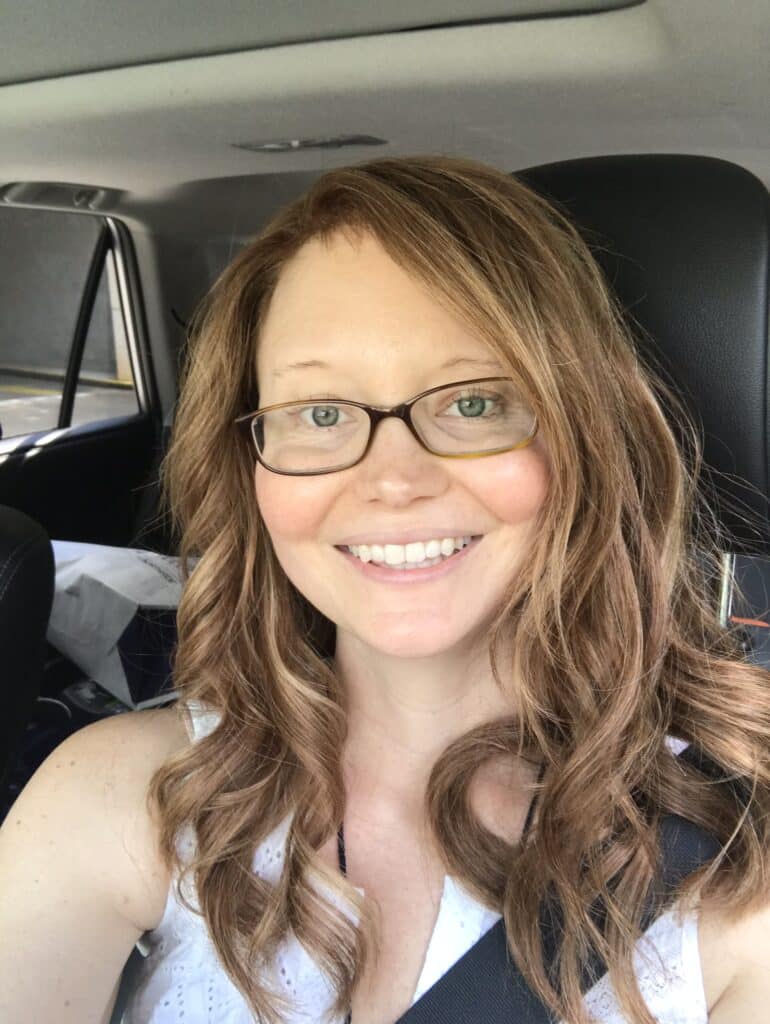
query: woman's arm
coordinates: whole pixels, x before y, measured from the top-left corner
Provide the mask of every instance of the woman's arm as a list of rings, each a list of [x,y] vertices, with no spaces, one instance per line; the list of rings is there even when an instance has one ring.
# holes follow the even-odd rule
[[[171,752],[188,740],[173,710],[130,713],[104,720],[75,733],[57,748],[35,774],[12,807],[0,831],[0,1021],[34,1021],[43,1024],[98,1024],[108,1021],[122,969],[136,939],[161,919],[170,882],[157,853],[156,831],[144,804],[150,775]]]

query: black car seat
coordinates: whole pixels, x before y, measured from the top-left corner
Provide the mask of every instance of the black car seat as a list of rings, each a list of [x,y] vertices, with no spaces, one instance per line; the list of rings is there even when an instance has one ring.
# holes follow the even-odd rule
[[[770,667],[770,516],[770,439],[768,435],[768,318],[770,282],[770,196],[761,181],[741,167],[719,159],[698,156],[649,154],[576,159],[529,169],[516,175],[557,205],[577,224],[619,299],[636,336],[640,358],[657,370],[682,398],[700,428],[704,463],[700,487],[727,538],[718,597],[723,625],[741,626],[751,659]],[[729,583],[733,574],[749,601],[742,607]]]
[[[2,711],[0,715],[0,802],[1,806],[11,760],[18,746],[40,690],[46,647],[45,637],[53,600],[55,567],[52,545],[46,532],[38,523],[22,512],[0,504],[0,663],[2,667]]]

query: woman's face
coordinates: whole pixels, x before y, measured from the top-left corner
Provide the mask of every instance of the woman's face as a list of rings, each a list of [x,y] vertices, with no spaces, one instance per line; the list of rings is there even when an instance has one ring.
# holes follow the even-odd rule
[[[527,448],[476,459],[445,459],[423,450],[404,423],[392,417],[380,423],[365,459],[352,468],[324,475],[292,477],[271,472],[258,463],[255,472],[256,498],[280,564],[296,588],[338,628],[338,647],[345,632],[372,649],[395,656],[426,657],[481,640],[532,538],[533,525],[548,488],[548,460],[541,434]],[[260,342],[257,371],[261,406],[318,396],[344,398],[390,407],[436,385],[506,373],[487,348],[393,261],[372,235],[353,243],[339,233],[327,246],[315,239],[304,246],[282,274],[269,307]],[[438,577],[404,585],[371,578],[337,548],[358,536],[374,541],[415,530],[423,537],[483,535],[462,557],[455,555]],[[329,366],[288,370],[287,364],[319,359]]]

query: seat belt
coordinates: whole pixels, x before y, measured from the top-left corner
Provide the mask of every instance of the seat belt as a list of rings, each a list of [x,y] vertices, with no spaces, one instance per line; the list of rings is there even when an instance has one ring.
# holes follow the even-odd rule
[[[502,918],[397,1020],[396,1024],[534,1024],[555,1024],[559,1020],[531,989],[509,952]],[[660,891],[651,893],[642,917],[642,932],[646,931],[658,915],[669,907],[658,897],[670,895],[688,875],[714,858],[721,848],[716,839],[700,827],[677,815],[664,815],[660,822],[661,873],[658,882]],[[554,903],[546,907],[541,917],[545,967],[554,964],[559,942],[562,916],[558,905]],[[581,971],[581,989],[584,993],[607,972],[606,965],[595,951]],[[678,755],[679,759],[694,765],[711,779],[723,778],[721,771],[690,745]],[[591,913],[600,925],[604,915],[600,902]]]

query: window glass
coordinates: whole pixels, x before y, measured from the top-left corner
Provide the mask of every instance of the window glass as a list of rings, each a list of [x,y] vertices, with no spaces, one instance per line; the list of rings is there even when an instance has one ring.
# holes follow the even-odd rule
[[[93,254],[104,223],[100,217],[0,206],[0,425],[5,438],[58,427],[62,390],[73,343],[78,314]],[[129,359],[112,253],[108,252],[89,326],[73,408],[72,423],[83,423],[108,417],[136,413],[138,406]]]

